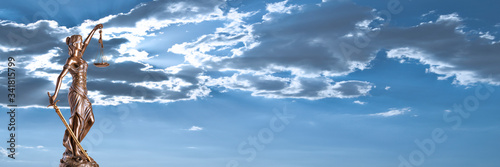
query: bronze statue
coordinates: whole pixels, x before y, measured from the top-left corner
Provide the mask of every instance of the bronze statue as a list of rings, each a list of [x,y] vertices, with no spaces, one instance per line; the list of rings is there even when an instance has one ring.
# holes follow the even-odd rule
[[[67,60],[61,73],[57,79],[54,95],[50,96],[49,93],[50,106],[54,107],[65,124],[67,128],[64,135],[63,141],[63,145],[66,149],[61,160],[60,167],[98,167],[99,165],[91,158],[87,155],[85,150],[81,147],[80,143],[85,137],[94,123],[94,118],[92,106],[87,96],[87,72],[88,64],[82,57],[92,37],[97,30],[103,28],[103,24],[97,24],[84,41],[82,41],[82,36],[78,35],[74,35],[66,38],[66,44],[68,45],[69,53],[69,57]],[[68,95],[68,100],[71,111],[71,116],[69,119],[69,126],[66,122],[56,105],[56,99],[64,77],[69,72],[72,76],[72,83]],[[102,47],[102,36],[99,41]]]

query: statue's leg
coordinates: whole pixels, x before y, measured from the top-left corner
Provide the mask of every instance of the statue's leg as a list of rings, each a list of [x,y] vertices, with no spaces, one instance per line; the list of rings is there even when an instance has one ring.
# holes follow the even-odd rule
[[[94,124],[94,120],[92,116],[92,119],[87,121],[87,123],[84,128],[81,135],[81,140],[83,140],[85,136],[86,136],[93,125]]]
[[[73,152],[72,138],[71,138],[68,130],[65,130],[64,136],[63,139],[63,145],[66,149],[64,153],[63,152],[63,157],[62,159],[64,160],[70,157],[72,157],[73,153],[71,152]],[[73,122],[71,118],[69,120],[69,126],[72,127],[72,122]]]
[[[78,116],[72,116],[72,120],[71,118],[72,123],[73,123],[71,127],[74,134],[78,137],[81,132],[81,123]],[[73,140],[75,139],[71,139],[71,141],[73,156],[80,156],[79,147],[78,149],[77,143]],[[71,136],[70,138],[72,138]],[[79,140],[78,138],[77,140]]]
[[[85,126],[81,129],[83,129],[80,137],[80,141],[82,141],[85,137],[95,122],[93,113],[91,104],[88,102],[86,107],[85,108],[86,111],[85,112],[86,115],[83,117],[86,119],[82,120],[85,122]]]
[[[69,126],[75,135],[79,135],[74,131],[78,128],[75,128],[75,124],[79,123],[78,119],[78,115],[76,113],[78,109],[78,96],[77,92],[74,91],[72,87],[70,87],[70,91],[68,94],[68,101],[69,105],[71,108],[71,116],[68,120]],[[65,134],[63,141],[63,145],[67,148],[64,154],[63,159],[67,159],[67,157],[75,156],[75,149],[76,151],[78,146],[77,146],[70,134],[68,130],[67,131],[66,129]]]

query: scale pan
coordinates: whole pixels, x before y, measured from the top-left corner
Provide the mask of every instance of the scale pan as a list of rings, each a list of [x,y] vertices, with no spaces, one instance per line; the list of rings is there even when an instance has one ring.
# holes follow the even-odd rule
[[[110,65],[109,63],[105,62],[103,63],[95,63],[93,64],[97,67],[106,67]]]

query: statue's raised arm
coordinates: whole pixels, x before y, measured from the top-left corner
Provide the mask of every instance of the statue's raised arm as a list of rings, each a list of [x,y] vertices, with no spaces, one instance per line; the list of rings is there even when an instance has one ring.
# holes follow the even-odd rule
[[[103,27],[103,25],[101,24],[99,24],[94,27],[94,28],[89,34],[84,41],[82,50],[81,51],[82,55],[83,55],[86,49],[86,48],[90,42],[90,41],[92,37],[96,31],[98,29],[102,29]]]

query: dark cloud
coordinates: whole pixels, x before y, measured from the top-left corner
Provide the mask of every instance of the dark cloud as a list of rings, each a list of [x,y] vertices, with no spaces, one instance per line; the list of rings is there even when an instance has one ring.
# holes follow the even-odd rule
[[[365,89],[372,86],[370,84],[366,82],[356,81],[348,81],[344,82],[340,82],[336,88],[334,90],[338,90],[342,97],[357,97],[361,95],[366,95],[367,91],[369,91]]]
[[[500,53],[500,43],[488,39],[480,38],[476,35],[470,36],[467,31],[462,30],[463,26],[461,19],[457,18],[453,20],[441,20],[431,23],[424,23],[420,25],[412,27],[402,28],[395,27],[383,29],[380,34],[376,39],[377,47],[388,49],[394,49],[390,56],[397,58],[402,58],[404,57],[416,59],[425,64],[430,65],[430,71],[447,77],[455,77],[456,84],[472,84],[478,82],[483,82],[493,84],[500,84],[500,56],[497,54]],[[458,17],[458,15],[451,14],[450,16]]]
[[[313,99],[332,98],[349,98],[367,95],[372,87],[371,83],[359,81],[347,81],[335,82],[327,78],[318,77],[316,78],[302,78],[298,77],[292,78],[283,78],[266,75],[236,74],[230,77],[222,77],[211,80],[208,85],[213,86],[217,86],[229,89],[234,89],[247,91],[251,91],[253,96],[262,96],[270,98],[301,98],[315,100]]]
[[[23,50],[18,50],[5,53],[1,54],[4,56],[12,56],[33,55],[37,55],[47,53],[47,50],[51,49],[61,44],[62,36],[68,33],[66,29],[58,27],[57,23],[53,21],[40,21],[26,25],[7,21],[0,21],[0,35],[3,38],[0,38],[0,45],[9,48],[20,48]]]
[[[500,59],[497,55],[500,50],[500,43],[478,37],[472,38],[462,28],[464,23],[453,15],[442,17],[439,21],[421,24],[413,27],[383,27],[378,31],[371,30],[359,23],[376,20],[371,8],[362,7],[349,2],[333,2],[320,5],[311,5],[298,8],[291,13],[275,13],[267,16],[272,19],[249,25],[243,19],[253,16],[239,13],[231,19],[227,18],[225,25],[212,34],[203,35],[198,40],[175,45],[169,51],[184,55],[186,60],[184,64],[162,69],[140,62],[149,56],[148,51],[133,49],[148,33],[125,30],[114,34],[108,34],[110,39],[105,41],[105,53],[115,58],[131,58],[116,62],[111,61],[111,66],[104,68],[96,68],[90,64],[98,51],[97,42],[93,39],[83,58],[89,62],[88,83],[89,94],[97,104],[105,105],[124,103],[133,101],[144,102],[168,102],[180,100],[189,100],[207,96],[213,87],[250,91],[255,96],[262,96],[270,98],[297,98],[310,99],[333,98],[352,98],[367,95],[374,85],[364,81],[334,81],[335,76],[344,76],[354,71],[366,69],[376,52],[381,49],[389,49],[389,56],[395,58],[410,57],[430,65],[430,71],[449,77],[454,75],[459,83],[464,84],[479,82],[500,83]],[[2,21],[0,35],[9,37],[16,33],[21,41],[18,45],[7,38],[0,38],[0,45],[7,50],[1,55],[16,56],[19,62],[18,71],[20,106],[44,106],[48,103],[45,91],[54,92],[54,76],[59,75],[62,66],[67,58],[67,47],[63,39],[68,36],[80,33],[78,27],[68,28],[59,26],[53,21],[41,21],[28,25]],[[137,28],[136,23],[146,19],[155,19],[159,21],[176,20],[180,23],[184,20],[206,15],[219,9],[224,1],[154,1],[137,7],[127,14],[120,14],[105,23],[106,28],[120,27],[136,27],[137,31],[149,31],[149,29]],[[353,42],[367,31],[378,32],[368,38],[372,41],[364,47],[355,46]],[[53,64],[33,65],[29,68],[24,66],[31,63],[48,53],[45,57]],[[220,70],[229,71],[235,74],[230,77],[219,77],[206,75]],[[345,54],[342,47],[346,43],[358,49],[352,54]],[[67,90],[61,90],[59,98],[65,104]],[[239,49],[240,54],[229,55],[235,52],[234,48]],[[225,53],[221,55],[210,55],[210,53]],[[277,73],[290,73],[283,77]],[[64,83],[72,77],[68,74]],[[0,75],[4,76],[6,71],[2,71]],[[29,32],[35,32],[28,38]],[[5,82],[0,87],[6,88]],[[7,97],[2,97],[5,103]]]
[[[365,68],[374,57],[371,53],[374,49],[368,48],[355,55],[345,55],[339,47],[346,39],[350,41],[346,35],[360,30],[359,23],[366,20],[373,20],[372,9],[355,5],[351,3],[328,3],[320,7],[313,5],[307,6],[293,14],[281,13],[282,14],[273,13],[272,19],[253,25],[251,32],[237,29],[246,25],[227,27],[216,33],[200,37],[197,41],[176,46],[173,52],[183,52],[176,49],[181,46],[190,51],[184,53],[189,55],[193,50],[198,51],[211,45],[215,49],[222,48],[221,43],[226,43],[230,46],[246,48],[241,55],[226,57],[220,61],[216,58],[211,61],[205,57],[200,57],[205,67],[209,66],[213,69],[230,69],[236,71],[245,71],[247,72],[230,77],[215,78],[212,84],[231,89],[251,91],[253,95],[274,98],[296,98],[317,99],[334,97],[339,98],[348,98],[366,95],[372,87],[370,83],[359,81],[347,81],[335,82],[331,81],[330,76],[345,75],[353,71]],[[293,74],[283,78],[274,78],[268,76],[281,72],[289,72]],[[248,47],[254,43],[260,43],[254,48]],[[212,55],[217,58],[221,55]],[[266,73],[271,75],[261,75]]]
[[[306,7],[303,11],[295,14],[282,14],[282,17],[275,17],[270,21],[255,25],[254,33],[260,43],[260,45],[246,52],[241,56],[226,60],[221,64],[225,67],[241,69],[246,69],[259,70],[268,68],[272,66],[279,66],[289,68],[296,68],[312,74],[320,74],[326,71],[330,73],[344,73],[357,69],[351,64],[356,63],[366,64],[373,58],[368,54],[356,57],[345,57],[338,47],[343,36],[357,29],[356,24],[364,20],[369,20],[373,19],[370,8],[362,7],[349,3],[328,3],[321,7],[313,6]]]
[[[89,75],[87,87],[89,91],[98,91],[100,95],[104,95],[104,97],[98,97],[99,103],[114,102],[122,103],[129,100],[133,101],[154,102],[160,101],[161,102],[183,100],[195,99],[201,96],[206,96],[210,92],[200,81],[198,77],[203,75],[203,70],[189,66],[179,66],[180,70],[175,73],[170,73],[159,70],[146,69],[142,70],[145,66],[141,64],[129,62],[115,64],[106,68],[94,68],[92,71],[95,75]],[[132,99],[119,99],[122,97],[127,97]],[[194,94],[198,91],[202,91],[201,94]]]
[[[49,102],[47,94],[47,91],[53,92],[55,87],[52,81],[48,81],[47,79],[32,77],[34,76],[26,76],[26,70],[19,68],[15,68],[16,77],[15,80],[15,104],[19,106],[48,106]],[[2,78],[5,82],[0,85],[2,91],[3,96],[0,96],[1,103],[4,105],[8,105],[9,100],[7,96],[8,92],[7,83],[7,78]],[[62,97],[64,98],[57,99],[61,100],[61,103],[67,104],[67,97]],[[7,76],[7,71],[5,71],[0,73],[1,76]],[[63,90],[61,92],[63,95],[68,93]]]

